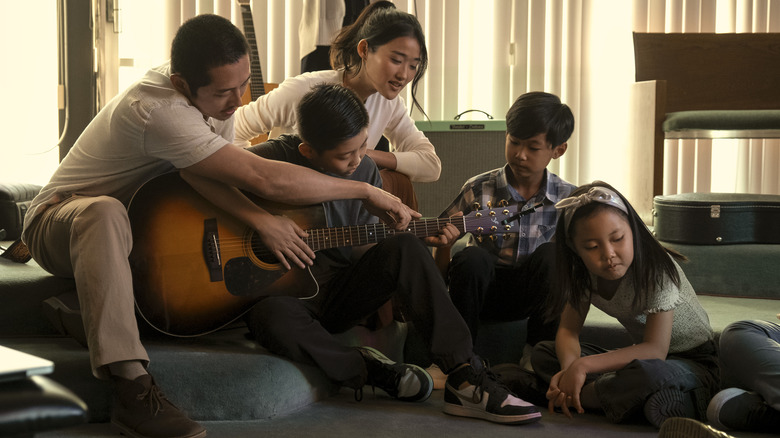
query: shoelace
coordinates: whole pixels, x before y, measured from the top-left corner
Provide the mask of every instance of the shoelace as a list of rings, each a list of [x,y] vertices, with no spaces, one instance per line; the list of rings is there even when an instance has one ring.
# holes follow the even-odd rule
[[[163,404],[168,400],[157,385],[153,384],[143,392],[137,395],[137,400],[142,401],[148,398],[150,407],[150,412],[156,416],[163,408]]]
[[[375,389],[377,386],[394,396],[398,393],[398,388],[402,375],[394,370],[392,372],[388,372],[388,370],[380,366],[380,373],[375,372],[373,373],[369,373],[369,383],[371,384],[372,390],[375,394]],[[375,374],[381,374],[378,376]]]
[[[483,367],[476,375],[476,381],[474,384],[474,390],[472,396],[472,403],[478,404],[482,402],[484,393],[488,390],[488,386],[492,386],[503,389],[508,393],[511,393],[508,387],[499,381],[496,374],[489,370],[487,363],[483,363]]]

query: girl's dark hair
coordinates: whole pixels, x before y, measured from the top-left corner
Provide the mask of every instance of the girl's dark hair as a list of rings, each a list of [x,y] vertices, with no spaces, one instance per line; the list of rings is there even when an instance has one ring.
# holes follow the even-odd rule
[[[228,20],[220,16],[212,14],[202,14],[194,17],[186,21],[178,30],[172,42],[171,57],[171,71],[180,75],[185,79],[192,94],[196,96],[198,88],[211,84],[211,79],[208,71],[213,68],[236,63],[243,56],[249,54],[250,50],[247,40],[241,31]]]
[[[597,202],[592,202],[577,209],[572,217],[568,231],[564,223],[564,215],[560,214],[557,222],[555,236],[557,257],[556,268],[556,282],[553,286],[553,293],[548,295],[548,317],[558,317],[567,303],[579,311],[584,303],[589,301],[588,294],[592,291],[591,276],[584,263],[572,247],[572,230],[579,219],[586,218],[606,209],[619,214],[627,220],[633,235],[634,259],[626,274],[633,282],[636,292],[633,305],[638,308],[652,294],[663,285],[664,279],[668,277],[679,287],[680,278],[672,258],[683,261],[685,257],[676,251],[663,247],[651,233],[625,197],[607,183],[596,181],[578,188],[569,196],[578,196],[587,192],[593,187],[604,187],[613,191],[619,196],[627,208],[627,215],[616,207]]]
[[[368,126],[369,116],[362,102],[354,92],[343,86],[335,84],[317,84],[299,101],[297,109],[298,131],[302,139],[319,153],[333,149],[341,143],[354,137],[362,130]]]
[[[508,133],[517,139],[525,140],[542,133],[546,133],[546,138],[554,148],[566,142],[572,134],[574,127],[574,117],[570,108],[559,99],[556,95],[544,92],[529,92],[519,96],[507,112],[505,119]]]
[[[417,85],[427,69],[428,57],[425,39],[420,23],[415,16],[398,10],[392,2],[386,1],[377,1],[365,7],[354,23],[343,28],[335,38],[330,49],[330,60],[332,68],[336,69],[343,68],[349,75],[356,75],[360,70],[362,61],[357,51],[357,45],[363,39],[367,40],[369,50],[374,51],[379,47],[399,37],[411,37],[416,39],[420,47],[420,60],[411,83],[411,93],[414,106],[425,116],[424,111],[416,98]]]

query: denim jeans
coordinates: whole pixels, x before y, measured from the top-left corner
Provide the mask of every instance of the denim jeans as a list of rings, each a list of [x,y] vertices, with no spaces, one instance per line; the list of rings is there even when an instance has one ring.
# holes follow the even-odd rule
[[[746,320],[732,323],[723,330],[720,340],[721,379],[723,388],[732,387],[737,387],[759,393],[769,405],[780,412],[780,324],[772,322],[757,320]]]
[[[634,360],[620,370],[598,374],[587,375],[586,383],[594,382],[596,393],[602,408],[610,421],[618,423],[641,417],[644,405],[650,396],[663,389],[678,389],[683,392],[695,391],[705,404],[718,390],[718,370],[715,343],[711,341],[686,352],[669,355],[666,359]],[[537,344],[532,355],[532,365],[538,376],[548,384],[552,378],[560,369],[553,340]],[[583,343],[581,347],[581,356],[585,356],[603,353],[609,351],[595,345]]]

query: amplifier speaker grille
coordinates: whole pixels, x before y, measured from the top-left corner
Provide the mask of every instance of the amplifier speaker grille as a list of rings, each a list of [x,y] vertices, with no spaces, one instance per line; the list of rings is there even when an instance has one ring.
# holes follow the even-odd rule
[[[505,130],[480,130],[476,129],[437,131],[425,131],[425,123],[420,123],[417,127],[424,132],[434,146],[442,164],[442,172],[439,180],[431,183],[413,183],[418,200],[420,213],[425,217],[436,217],[448,206],[459,192],[466,180],[478,174],[503,166],[506,162],[504,153],[505,147]]]

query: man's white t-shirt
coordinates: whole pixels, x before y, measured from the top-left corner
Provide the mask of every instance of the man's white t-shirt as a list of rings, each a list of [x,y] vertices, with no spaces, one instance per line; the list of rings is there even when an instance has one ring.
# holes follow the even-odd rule
[[[184,168],[199,162],[234,140],[234,117],[224,121],[207,118],[183,95],[173,88],[170,79],[170,65],[167,63],[148,71],[146,75],[108,103],[88,125],[45,186],[32,202],[25,219],[25,227],[48,206],[59,202],[73,195],[92,196],[108,195],[116,198],[126,205],[139,187],[152,178],[175,168]]]

